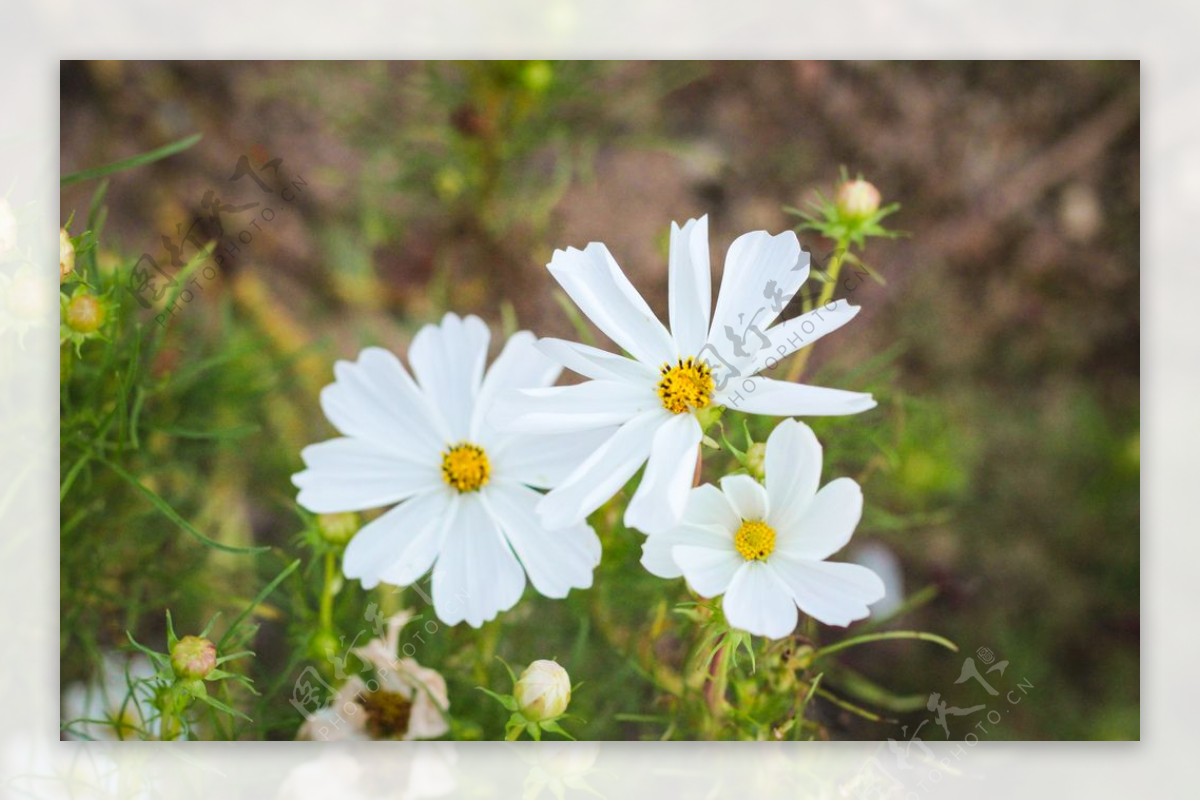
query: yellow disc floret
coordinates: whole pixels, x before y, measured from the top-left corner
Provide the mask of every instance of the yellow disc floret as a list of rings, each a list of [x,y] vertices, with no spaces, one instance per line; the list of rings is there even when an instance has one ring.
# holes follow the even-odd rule
[[[740,555],[747,561],[756,560],[764,560],[774,551],[776,534],[774,529],[763,521],[744,521],[736,532],[734,539],[735,546]]]
[[[711,403],[715,385],[711,369],[706,362],[692,357],[680,359],[674,364],[667,363],[662,366],[661,371],[662,378],[655,389],[665,409],[675,414],[707,408]]]
[[[442,472],[444,481],[461,493],[476,491],[488,483],[490,476],[490,463],[483,449],[476,445],[464,442],[452,446],[443,453]]]

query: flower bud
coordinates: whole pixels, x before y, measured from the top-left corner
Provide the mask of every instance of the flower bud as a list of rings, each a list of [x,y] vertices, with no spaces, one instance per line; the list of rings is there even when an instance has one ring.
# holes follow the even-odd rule
[[[102,302],[95,296],[87,292],[81,292],[74,295],[69,302],[66,309],[65,318],[68,327],[74,332],[81,334],[91,334],[99,330],[104,323],[106,316],[106,311]]]
[[[836,204],[840,212],[845,216],[862,219],[870,216],[877,212],[881,203],[881,196],[879,190],[871,183],[860,178],[845,182],[837,189]]]
[[[60,230],[60,284],[66,281],[73,271],[75,262],[75,249],[65,228]]]
[[[745,462],[748,470],[751,475],[760,480],[765,477],[765,466],[766,444],[758,442],[750,445],[746,452]]]
[[[316,519],[317,530],[323,540],[331,545],[340,546],[347,544],[361,527],[359,515],[354,512],[346,512],[342,513],[330,513],[318,515]]]
[[[216,668],[217,654],[216,646],[207,639],[191,635],[180,638],[171,649],[170,655],[172,668],[178,677],[185,680],[203,680]]]
[[[520,711],[527,720],[539,722],[560,716],[566,709],[570,701],[571,691],[570,678],[566,670],[553,660],[536,660],[521,673],[514,689],[514,695]]]

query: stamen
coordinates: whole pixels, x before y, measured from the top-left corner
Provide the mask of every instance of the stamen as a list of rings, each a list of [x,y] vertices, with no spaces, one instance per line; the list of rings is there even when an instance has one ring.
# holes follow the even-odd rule
[[[747,561],[758,560],[764,560],[774,551],[776,534],[773,528],[762,521],[744,521],[736,532],[734,538],[735,546],[740,555]]]
[[[690,357],[678,359],[674,365],[668,362],[661,367],[661,379],[655,389],[665,409],[675,414],[707,408],[711,402],[715,386],[711,369],[705,361]]]
[[[444,481],[461,493],[476,491],[487,484],[490,478],[490,463],[483,449],[476,445],[464,442],[453,446],[443,453],[442,472]]]

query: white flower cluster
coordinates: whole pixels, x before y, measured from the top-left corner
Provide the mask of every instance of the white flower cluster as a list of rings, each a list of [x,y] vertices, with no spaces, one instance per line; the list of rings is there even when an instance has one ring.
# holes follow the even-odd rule
[[[794,630],[798,609],[827,624],[843,626],[863,617],[884,592],[881,580],[865,567],[825,561],[848,543],[862,513],[862,494],[855,481],[844,477],[819,488],[822,449],[809,427],[790,418],[777,426],[766,443],[764,486],[746,474],[726,476],[716,485],[692,486],[706,418],[721,405],[746,413],[786,417],[854,414],[875,406],[870,395],[765,378],[758,373],[852,319],[859,309],[841,301],[778,324],[772,324],[809,275],[809,260],[794,234],[745,233],[729,249],[714,307],[706,217],[671,227],[669,270],[669,328],[664,327],[601,243],[554,252],[548,270],[584,314],[628,355],[521,331],[511,337],[488,369],[489,330],[478,317],[449,315],[419,331],[408,350],[408,369],[389,351],[368,347],[355,362],[339,362],[320,399],[325,415],[342,436],[304,449],[305,470],[295,476],[301,506],[321,514],[396,505],[361,529],[346,548],[342,570],[365,585],[411,585],[432,569],[432,598],[442,621],[478,626],[517,604],[528,580],[541,595],[563,599],[571,589],[588,589],[601,556],[601,543],[586,519],[646,466],[624,514],[625,525],[645,533],[643,564],[658,577],[682,577],[705,598],[724,594],[723,609],[731,626],[776,639]],[[553,386],[564,367],[586,379],[570,386]]]

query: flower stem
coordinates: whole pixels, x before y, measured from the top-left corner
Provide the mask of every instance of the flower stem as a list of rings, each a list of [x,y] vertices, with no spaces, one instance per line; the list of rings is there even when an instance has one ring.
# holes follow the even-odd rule
[[[332,613],[333,601],[333,590],[336,577],[336,566],[335,555],[332,550],[328,550],[324,557],[324,581],[320,600],[319,615],[320,630],[333,634],[333,617]]]
[[[844,237],[837,240],[835,251],[826,271],[827,279],[822,289],[814,308],[822,308],[830,301],[836,288],[839,275],[849,250],[850,244],[848,239]],[[785,376],[785,381],[796,382],[802,375],[812,351],[811,345],[799,350],[791,363]]]

